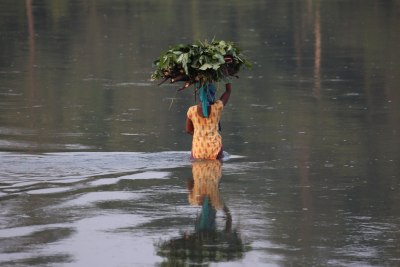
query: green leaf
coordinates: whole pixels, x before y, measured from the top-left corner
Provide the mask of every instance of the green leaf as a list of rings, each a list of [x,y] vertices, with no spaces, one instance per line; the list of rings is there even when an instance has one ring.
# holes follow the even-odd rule
[[[219,63],[224,64],[225,62],[223,55],[219,54],[215,54],[214,53],[213,58],[218,60]]]
[[[188,65],[187,65],[189,61],[188,53],[183,53],[178,57],[177,62],[177,63],[181,63],[182,66],[185,71],[186,74],[189,74]]]
[[[215,70],[219,69],[220,68],[220,64],[212,64],[212,68]]]
[[[202,65],[199,69],[201,70],[205,70],[210,68],[214,68],[212,67],[214,66],[208,63],[206,63]]]

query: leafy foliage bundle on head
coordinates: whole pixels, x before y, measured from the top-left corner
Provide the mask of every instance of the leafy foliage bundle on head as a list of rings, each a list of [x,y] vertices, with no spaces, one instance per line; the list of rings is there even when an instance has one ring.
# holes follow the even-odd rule
[[[212,40],[210,43],[206,41],[197,41],[193,44],[184,45],[180,44],[172,48],[161,54],[159,58],[154,63],[156,69],[151,76],[151,80],[163,79],[162,83],[169,79],[171,83],[182,81],[186,82],[180,90],[187,88],[191,85],[197,83],[201,86],[205,84],[225,80],[231,76],[235,76],[239,71],[242,66],[251,67],[251,65],[241,54],[240,48],[234,43],[221,40],[219,41]]]

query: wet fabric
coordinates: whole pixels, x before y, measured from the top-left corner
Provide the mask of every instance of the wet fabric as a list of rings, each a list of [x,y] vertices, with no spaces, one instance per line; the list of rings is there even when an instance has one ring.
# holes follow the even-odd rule
[[[197,113],[197,106],[190,107],[187,113],[187,117],[192,121],[194,127],[194,131],[192,145],[192,157],[196,159],[216,159],[218,155],[222,148],[222,139],[218,131],[218,126],[219,122],[222,112],[223,108],[223,104],[221,100],[217,100],[211,107],[211,110],[208,118],[203,117]]]

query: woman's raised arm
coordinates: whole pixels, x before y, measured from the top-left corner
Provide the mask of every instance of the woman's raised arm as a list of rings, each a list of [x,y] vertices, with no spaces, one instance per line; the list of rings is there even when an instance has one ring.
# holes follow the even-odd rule
[[[226,83],[225,86],[225,92],[221,95],[220,99],[223,103],[224,107],[226,105],[230,97],[231,92],[232,88],[232,84],[230,83]]]

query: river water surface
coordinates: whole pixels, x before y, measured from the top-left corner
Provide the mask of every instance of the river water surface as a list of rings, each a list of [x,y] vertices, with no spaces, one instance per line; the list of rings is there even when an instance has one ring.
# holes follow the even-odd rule
[[[400,1],[313,1],[309,0],[257,1],[162,1],[128,0],[106,1],[5,0],[0,2],[0,266],[346,266],[400,266],[400,70]],[[171,45],[215,38],[237,42],[253,65],[253,69],[241,71],[239,79],[233,80],[233,92],[222,118],[222,136],[226,152],[223,162],[215,161],[193,162],[189,160],[191,140],[184,132],[186,109],[194,103],[193,90],[176,93],[177,84],[159,86],[149,80],[153,60]]]

